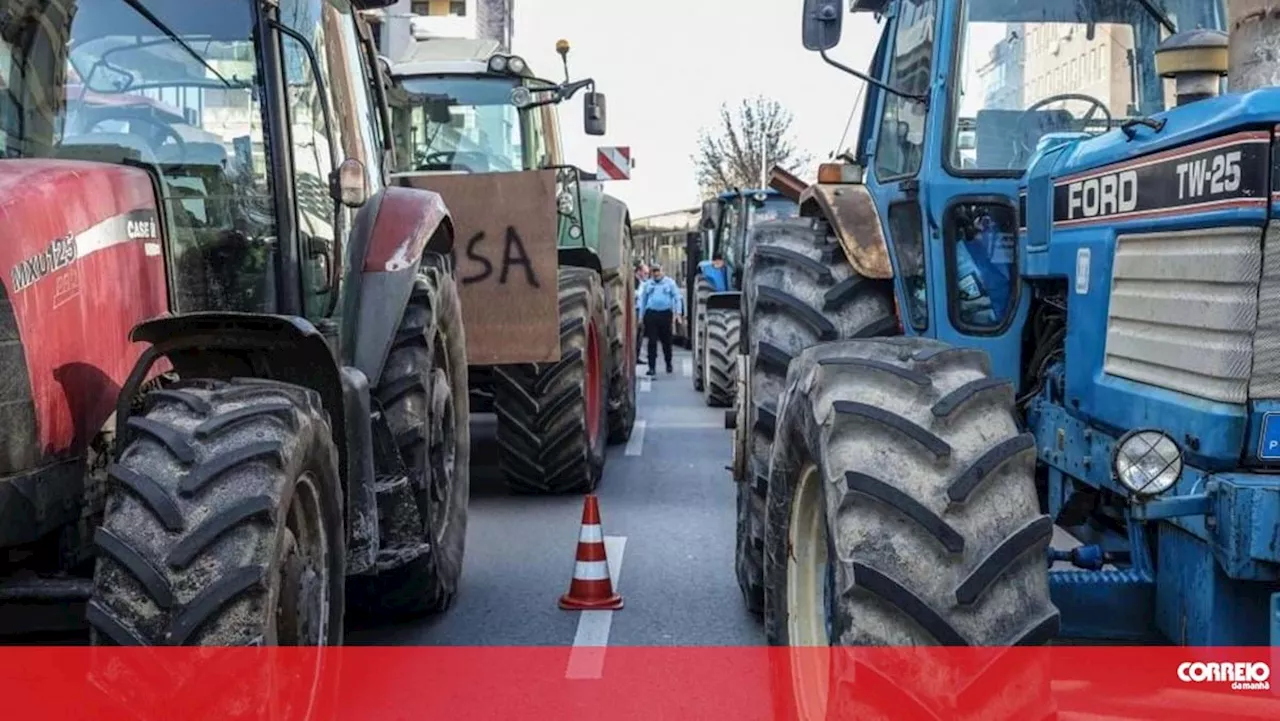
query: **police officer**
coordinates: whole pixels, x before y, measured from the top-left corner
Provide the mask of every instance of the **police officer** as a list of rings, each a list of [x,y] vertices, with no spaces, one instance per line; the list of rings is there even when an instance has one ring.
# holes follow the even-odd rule
[[[683,316],[683,299],[675,281],[665,275],[660,265],[651,266],[649,279],[644,285],[638,302],[640,315],[648,342],[648,369],[647,376],[656,376],[657,344],[661,342],[667,372],[672,374],[672,346],[673,326],[676,319]]]

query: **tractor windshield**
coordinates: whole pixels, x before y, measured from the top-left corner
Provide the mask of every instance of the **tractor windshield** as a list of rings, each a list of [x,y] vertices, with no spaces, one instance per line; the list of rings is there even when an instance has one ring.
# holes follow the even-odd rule
[[[953,130],[949,139],[948,164],[953,171],[1010,174],[1024,170],[1040,138],[1052,132],[1083,132],[1098,134],[1119,126],[1126,118],[1153,115],[1172,105],[1172,86],[1156,74],[1153,51],[1170,34],[1162,21],[1161,13],[1180,30],[1223,27],[1222,0],[1151,0],[1151,9],[1140,0],[968,0],[962,3],[958,63],[953,69]]]
[[[521,111],[511,103],[511,93],[520,80],[512,78],[440,75],[399,79],[392,98],[396,121],[396,132],[403,144],[408,139],[408,153],[399,153],[403,171],[432,172],[511,172],[533,167],[527,161],[521,123]]]
[[[61,158],[149,165],[159,173],[169,222],[177,311],[210,309],[267,310],[271,296],[262,288],[240,279],[255,271],[261,279],[275,225],[275,212],[267,167],[254,41],[255,15],[251,0],[85,0],[79,3],[0,0],[0,114],[4,158]],[[232,236],[242,239],[244,265],[212,270],[198,249]]]
[[[798,217],[799,213],[799,206],[784,196],[770,194],[763,201],[753,199],[749,207],[748,227],[760,222]]]

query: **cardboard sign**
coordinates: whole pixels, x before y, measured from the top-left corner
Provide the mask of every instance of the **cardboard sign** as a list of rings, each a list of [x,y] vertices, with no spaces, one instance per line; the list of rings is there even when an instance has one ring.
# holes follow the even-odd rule
[[[433,190],[441,195],[452,216],[455,232],[454,254],[462,306],[469,364],[476,365],[556,362],[560,357],[557,272],[558,268],[556,189],[555,170],[524,172],[465,174],[397,174],[397,184]]]

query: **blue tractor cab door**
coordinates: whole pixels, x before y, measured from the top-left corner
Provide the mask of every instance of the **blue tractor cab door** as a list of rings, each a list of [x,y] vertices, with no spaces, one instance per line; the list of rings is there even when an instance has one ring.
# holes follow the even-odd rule
[[[1019,382],[1022,341],[1020,329],[1030,303],[1018,284],[1016,204],[1019,171],[979,175],[966,170],[968,150],[952,113],[952,94],[961,80],[950,66],[963,32],[962,3],[941,3],[934,0],[910,0],[890,5],[870,75],[903,92],[928,97],[929,104],[871,87],[864,113],[857,155],[866,167],[866,185],[876,203],[890,247],[901,323],[906,334],[938,338],[954,345],[982,349],[991,356],[994,375]],[[981,94],[981,86],[965,90]]]

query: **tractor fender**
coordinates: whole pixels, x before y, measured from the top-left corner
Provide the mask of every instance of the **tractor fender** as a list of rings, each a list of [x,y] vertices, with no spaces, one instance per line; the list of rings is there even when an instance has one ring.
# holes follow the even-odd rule
[[[627,229],[630,223],[628,208],[624,202],[606,194],[601,195],[597,229],[598,237],[597,245],[600,265],[606,270],[622,269],[630,260],[630,249],[627,245]]]
[[[573,248],[563,247],[558,250],[558,264],[562,267],[574,267],[590,269],[599,274],[603,274],[604,268],[600,257],[594,250],[584,247]]]
[[[357,368],[340,368],[324,336],[306,318],[246,313],[200,312],[154,318],[136,325],[130,333],[130,341],[149,344],[134,365],[118,396],[115,415],[116,453],[127,445],[130,432],[128,422],[133,403],[154,365],[164,357],[180,377],[223,379],[247,377],[277,380],[309,388],[317,392],[330,422],[342,472],[343,489],[331,489],[341,494],[346,520],[349,552],[368,557],[371,551],[376,554],[377,533],[368,382]]]
[[[894,274],[882,225],[872,196],[865,186],[858,184],[815,184],[805,189],[800,196],[800,213],[802,217],[824,218],[832,229],[853,269],[863,277],[877,279],[892,279]]]
[[[351,246],[349,256],[360,270],[353,268],[347,271],[343,315],[350,332],[342,333],[341,352],[343,363],[359,369],[366,377],[371,388],[377,386],[400,319],[400,312],[407,304],[425,252],[438,253],[446,257],[452,257],[454,238],[452,219],[440,194],[422,189],[392,186],[379,191],[357,214],[349,238]]]

